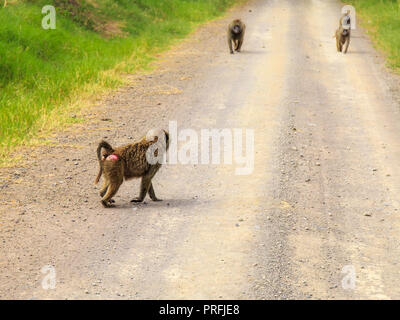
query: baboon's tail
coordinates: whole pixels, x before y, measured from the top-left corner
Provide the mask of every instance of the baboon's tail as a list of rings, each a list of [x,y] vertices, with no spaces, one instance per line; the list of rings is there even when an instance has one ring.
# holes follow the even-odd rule
[[[97,155],[99,163],[99,171],[97,176],[95,180],[95,184],[97,184],[99,181],[102,174],[103,168],[102,168],[101,149],[104,148],[107,152],[107,154],[111,154],[115,151],[114,150],[111,145],[107,142],[103,140],[99,143],[99,144],[97,148]]]

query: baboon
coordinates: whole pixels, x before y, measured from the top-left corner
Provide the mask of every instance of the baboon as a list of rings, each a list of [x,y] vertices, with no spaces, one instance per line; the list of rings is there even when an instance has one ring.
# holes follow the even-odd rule
[[[337,29],[335,34],[336,40],[337,51],[342,52],[346,54],[349,46],[350,41],[351,27],[350,11],[347,11],[346,13],[341,16],[339,23],[339,28]],[[344,45],[344,49],[343,51],[343,47]]]
[[[228,44],[230,52],[232,55],[234,52],[232,46],[232,41],[234,44],[234,50],[238,52],[240,52],[244,37],[246,27],[244,23],[239,19],[236,19],[231,22],[228,27],[227,36]]]
[[[336,37],[336,41],[337,51],[340,52],[347,53],[348,48],[350,41],[350,29],[344,29],[341,25],[337,30],[335,35]],[[343,51],[343,47],[344,45],[344,49]]]
[[[104,184],[100,192],[101,202],[104,207],[111,207],[113,202],[112,197],[114,197],[124,180],[141,177],[140,196],[130,201],[133,202],[142,202],[147,193],[153,201],[162,201],[156,197],[152,183],[152,179],[160,168],[162,163],[157,159],[162,159],[163,154],[168,150],[169,144],[169,133],[164,130],[150,130],[146,136],[139,141],[132,144],[114,148],[107,142],[103,140],[99,144],[97,150],[97,156],[100,168],[94,184],[99,182],[101,175],[104,174]]]

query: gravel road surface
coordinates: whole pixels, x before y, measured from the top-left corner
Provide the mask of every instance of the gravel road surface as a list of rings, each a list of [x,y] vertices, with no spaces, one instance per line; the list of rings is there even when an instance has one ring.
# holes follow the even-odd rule
[[[128,85],[100,99],[84,113],[87,121],[59,132],[50,139],[55,145],[24,152],[24,166],[0,170],[0,299],[384,299],[400,298],[399,264],[400,260],[400,113],[399,78],[391,74],[361,28],[354,29],[348,55],[336,53],[334,35],[342,5],[337,1],[302,0],[254,1],[229,11],[225,17],[202,26],[188,38],[160,56],[153,71],[143,74],[128,76]],[[155,176],[154,187],[162,202],[129,203],[139,193],[139,181],[129,181],[123,184],[116,198],[116,208],[103,209],[94,181],[98,168],[95,153],[97,142],[104,137],[114,145],[130,143],[155,127],[172,128],[175,123],[180,139],[191,132],[191,142],[201,142],[201,129],[225,129],[237,140],[234,129],[242,130],[243,156],[252,148],[246,141],[254,133],[254,167],[250,174],[237,175],[244,166],[235,155],[221,164],[202,164],[201,152],[193,157],[199,163],[167,163]],[[230,55],[225,38],[227,24],[238,16],[248,25],[242,53]],[[184,141],[178,141],[180,159],[184,159]],[[46,281],[55,271],[55,289]]]

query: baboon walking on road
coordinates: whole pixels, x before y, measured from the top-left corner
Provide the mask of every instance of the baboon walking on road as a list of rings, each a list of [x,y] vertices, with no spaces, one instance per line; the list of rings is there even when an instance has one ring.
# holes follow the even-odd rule
[[[350,41],[351,28],[351,24],[350,11],[348,11],[340,17],[339,27],[335,32],[337,51],[340,52],[347,53]],[[344,51],[343,49],[344,46]]]
[[[336,41],[337,51],[340,52],[347,53],[350,41],[350,30],[345,29],[341,26],[336,32]],[[344,46],[344,51],[343,49]]]
[[[233,42],[235,51],[240,52],[244,37],[246,25],[239,19],[236,19],[231,22],[228,27],[227,36],[228,44],[230,52],[232,55],[234,53],[232,45],[232,41]]]
[[[104,207],[110,207],[113,202],[112,198],[114,197],[124,180],[142,177],[139,197],[132,200],[131,202],[142,202],[147,193],[153,201],[161,201],[156,197],[152,183],[153,178],[161,166],[160,160],[154,163],[150,162],[149,157],[154,157],[159,160],[169,147],[169,134],[164,130],[153,131],[149,132],[145,138],[135,143],[124,146],[118,147],[114,149],[108,142],[104,141],[100,142],[97,149],[97,155],[100,167],[95,182],[97,184],[104,173],[104,184],[100,192],[101,202]]]

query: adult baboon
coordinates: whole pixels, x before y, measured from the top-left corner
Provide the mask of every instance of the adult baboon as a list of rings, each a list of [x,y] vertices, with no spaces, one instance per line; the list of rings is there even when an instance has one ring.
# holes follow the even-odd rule
[[[244,23],[239,19],[236,19],[231,22],[228,27],[227,36],[228,44],[230,52],[232,55],[234,52],[232,47],[232,43],[233,41],[235,51],[240,52],[243,42],[246,27]]]
[[[142,139],[135,143],[115,148],[105,141],[100,142],[97,149],[97,155],[100,167],[95,182],[97,184],[102,174],[104,175],[104,184],[100,192],[101,202],[104,207],[109,207],[113,201],[112,198],[117,192],[124,180],[141,177],[140,196],[132,200],[132,202],[142,202],[147,193],[153,201],[161,201],[156,197],[152,183],[153,178],[161,166],[160,161],[150,161],[152,157],[160,158],[165,153],[169,146],[169,135],[167,131],[163,130],[152,130]]]

